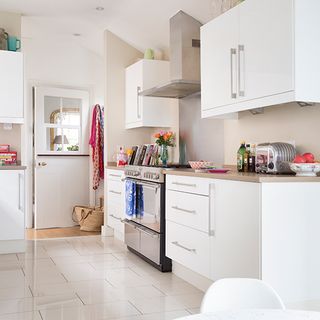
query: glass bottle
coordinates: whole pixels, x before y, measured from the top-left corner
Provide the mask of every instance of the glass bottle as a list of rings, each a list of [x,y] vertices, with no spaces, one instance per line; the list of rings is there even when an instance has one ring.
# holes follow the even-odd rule
[[[249,165],[250,149],[250,144],[246,144],[246,146],[244,154],[243,162],[244,170],[242,171],[246,172],[249,172]]]
[[[255,156],[256,150],[255,152],[256,147],[254,143],[251,147],[250,151],[249,162],[249,172],[255,172]]]
[[[237,153],[237,169],[239,172],[243,172],[244,170],[244,154],[246,150],[245,144],[244,140],[242,143],[241,141],[241,145]]]

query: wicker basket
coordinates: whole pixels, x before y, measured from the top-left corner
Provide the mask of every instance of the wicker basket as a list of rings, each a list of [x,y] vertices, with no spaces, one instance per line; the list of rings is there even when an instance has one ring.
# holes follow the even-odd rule
[[[99,207],[77,206],[76,205],[73,209],[72,217],[74,221],[80,225],[80,230],[85,231],[101,231],[101,227],[103,224],[104,215],[104,211],[103,208]]]

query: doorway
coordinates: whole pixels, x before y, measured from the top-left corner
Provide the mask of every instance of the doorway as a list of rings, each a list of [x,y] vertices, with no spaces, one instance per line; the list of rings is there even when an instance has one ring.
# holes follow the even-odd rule
[[[88,91],[71,89],[39,86],[34,88],[35,105],[34,118],[34,229],[69,228],[77,225],[72,219],[72,210],[74,205],[88,205],[90,197],[89,164],[90,159],[88,147],[89,125],[89,95]]]

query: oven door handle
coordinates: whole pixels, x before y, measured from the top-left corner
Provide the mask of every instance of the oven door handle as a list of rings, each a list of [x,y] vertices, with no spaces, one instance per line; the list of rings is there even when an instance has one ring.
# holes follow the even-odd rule
[[[129,221],[131,220],[122,219],[121,222],[130,226],[137,230],[138,230],[144,233],[153,238],[157,238],[156,239],[160,238],[160,234],[159,234],[148,229],[137,225],[136,223]]]
[[[149,187],[153,189],[159,189],[161,187],[161,183],[155,183],[143,181],[143,182],[141,181],[129,178],[125,178],[125,180],[129,180],[132,181],[138,185],[143,185],[141,186]]]

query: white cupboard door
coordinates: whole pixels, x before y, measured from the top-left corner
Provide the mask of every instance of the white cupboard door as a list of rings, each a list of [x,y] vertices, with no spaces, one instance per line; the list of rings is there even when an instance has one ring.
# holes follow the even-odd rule
[[[239,7],[239,31],[240,29],[238,48],[238,93],[242,99],[249,100],[287,92],[294,90],[293,71],[293,55],[294,51],[293,44],[293,5],[294,1],[290,0],[245,0]]]
[[[0,226],[0,240],[18,240],[24,239],[25,228],[24,219],[24,172],[22,171],[4,170],[0,172],[0,217],[1,221]]]
[[[142,67],[143,67],[142,63],[135,63],[126,69],[126,84],[125,95],[126,103],[125,101],[126,107],[126,125],[136,123],[142,121],[142,99],[139,95],[139,92],[142,91],[143,79],[143,71]]]
[[[6,51],[0,51],[0,89],[0,119],[3,123],[3,120],[8,120],[5,122],[9,122],[16,123],[23,122],[23,57],[21,53]]]
[[[231,277],[248,277],[259,278],[259,274],[260,260],[259,256],[260,244],[260,236],[259,232],[260,226],[260,184],[244,182],[221,180],[212,180],[212,185],[210,197],[210,216],[213,233],[211,240],[211,267],[211,278],[215,281],[222,278]]]
[[[201,102],[202,110],[207,110],[213,108],[235,103],[237,99],[237,57],[238,35],[238,29],[239,21],[238,8],[236,7],[216,18],[201,28]]]

